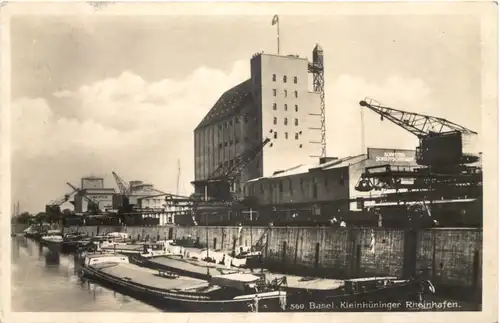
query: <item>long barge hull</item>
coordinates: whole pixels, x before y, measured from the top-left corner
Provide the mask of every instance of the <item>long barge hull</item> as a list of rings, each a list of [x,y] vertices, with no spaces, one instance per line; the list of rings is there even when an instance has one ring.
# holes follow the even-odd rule
[[[173,309],[178,311],[197,312],[250,312],[255,306],[255,302],[253,299],[231,300],[212,300],[208,297],[193,294],[173,292],[165,289],[161,289],[136,283],[128,280],[119,278],[105,273],[97,269],[87,266],[82,269],[84,277],[103,283],[115,290],[125,291],[126,293],[139,299],[144,299],[149,303],[164,309]],[[275,296],[268,297],[264,296],[258,298],[258,311],[273,312],[281,311],[284,307],[279,298]]]
[[[342,305],[359,303],[376,304],[363,309],[366,311],[401,311],[412,310],[405,307],[406,302],[422,302],[426,296],[435,293],[422,288],[422,281],[410,281],[400,282],[373,289],[354,291],[349,291],[334,289],[312,289],[298,288],[285,285],[281,287],[287,292],[287,311],[311,311],[315,312],[320,311],[360,311],[357,307],[350,308]],[[165,270],[171,271],[183,276],[206,280],[210,278],[207,274],[181,268],[171,265],[161,264],[140,256],[129,256],[131,263],[147,268]],[[400,306],[389,307],[388,303],[395,304],[400,304]]]

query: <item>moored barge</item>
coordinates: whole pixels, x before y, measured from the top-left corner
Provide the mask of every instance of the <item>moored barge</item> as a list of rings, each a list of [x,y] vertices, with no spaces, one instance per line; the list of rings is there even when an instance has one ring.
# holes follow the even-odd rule
[[[102,282],[115,289],[125,290],[139,298],[144,298],[156,304],[160,304],[166,308],[171,308],[197,312],[233,312],[266,311],[274,312],[286,310],[286,292],[279,289],[279,286],[266,284],[262,277],[250,274],[238,273],[214,276],[208,281],[176,275],[160,270],[156,271],[130,264],[127,256],[112,254],[102,254],[100,255],[88,255],[85,259],[82,272],[85,277]]]
[[[396,277],[367,277],[347,279],[334,279],[288,275],[267,272],[266,276],[270,281],[270,285],[280,285],[286,291],[289,304],[306,304],[321,301],[337,303],[342,302],[396,302],[415,301],[420,302],[435,293],[435,288],[429,280],[409,279],[400,279]],[[248,275],[252,270],[232,267],[228,268],[222,265],[212,264],[203,265],[204,262],[191,259],[181,259],[177,257],[165,256],[146,258],[139,255],[134,255],[129,257],[132,263],[148,268],[171,271],[184,276],[208,281],[214,275],[218,275],[224,272],[237,272]],[[325,310],[332,311],[334,308],[293,308],[289,306],[287,310],[311,311]],[[378,310],[377,308],[371,308],[367,310]],[[388,310],[380,307],[379,310]],[[341,308],[337,310],[350,310]]]

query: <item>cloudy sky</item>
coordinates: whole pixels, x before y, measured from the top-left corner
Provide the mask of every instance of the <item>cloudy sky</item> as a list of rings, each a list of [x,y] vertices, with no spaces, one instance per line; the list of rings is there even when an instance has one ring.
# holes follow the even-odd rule
[[[79,186],[79,178],[88,175],[104,175],[107,186],[116,187],[110,172],[115,171],[127,180],[139,179],[154,183],[158,189],[176,192],[177,160],[181,163],[180,193],[189,194],[193,177],[193,130],[223,91],[249,77],[249,60],[255,52],[275,53],[276,49],[275,28],[271,24],[272,16],[176,16],[164,17],[46,16],[13,18],[11,23],[12,91],[12,199],[20,201],[22,209],[34,212],[42,209],[47,202],[68,192],[67,180]],[[481,130],[480,112],[481,100],[481,50],[479,20],[473,16],[432,15],[380,16],[291,16],[281,15],[281,52],[310,57],[313,46],[319,42],[325,51],[328,155],[340,157],[361,153],[361,115],[358,101],[368,96],[395,108],[444,117],[477,131]],[[416,138],[369,111],[364,111],[365,145],[370,147],[413,148],[418,144]]]

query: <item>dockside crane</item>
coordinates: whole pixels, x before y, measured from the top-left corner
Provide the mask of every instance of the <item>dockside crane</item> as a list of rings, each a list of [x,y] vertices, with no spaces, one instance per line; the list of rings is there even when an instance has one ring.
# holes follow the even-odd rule
[[[65,195],[51,202],[45,206],[45,212],[50,215],[57,215],[61,213],[61,211],[60,207],[63,203],[68,202],[71,197],[79,190],[75,188],[74,187],[70,193],[63,194]]]
[[[88,204],[87,208],[87,212],[92,213],[99,214],[102,212],[101,211],[99,207],[99,203],[90,197],[84,194],[82,194],[83,198],[84,198],[87,200]],[[72,183],[67,182],[66,184],[71,187],[74,191],[80,193],[82,190],[78,188],[71,184]]]
[[[365,107],[380,115],[381,120],[387,119],[419,138],[419,145],[416,149],[416,165],[412,167],[385,165],[366,167],[355,189],[362,192],[392,190],[383,197],[387,202],[407,205],[411,208],[419,204],[423,210],[421,214],[430,215],[430,205],[436,202],[476,201],[482,197],[482,168],[472,164],[480,161],[480,154],[474,151],[473,144],[477,138],[476,132],[443,118],[399,110],[387,107],[372,99],[367,98],[359,103],[361,107]]]
[[[262,143],[246,151],[232,159],[221,164],[207,179],[193,182],[196,192],[204,192],[204,200],[230,201],[234,200],[235,182],[236,179],[242,172],[261,152],[264,148],[271,140],[267,137]]]
[[[130,184],[121,178],[117,173],[113,171],[112,174],[116,182],[118,187],[121,194],[125,196],[129,196],[131,192],[130,185]]]
[[[191,182],[195,187],[195,193],[188,197],[171,194],[166,194],[165,199],[168,205],[184,208],[190,208],[193,222],[197,226],[196,214],[202,211],[226,209],[232,207],[238,201],[238,197],[234,191],[235,181],[245,168],[261,153],[265,146],[271,142],[271,139],[267,138],[253,148],[247,150],[233,159],[221,164],[207,179]]]
[[[390,108],[382,105],[378,102],[370,98],[366,98],[359,103],[361,107],[365,107],[380,115],[382,121],[386,119],[401,127],[407,131],[415,135],[419,140],[419,145],[416,150],[416,158],[417,164],[437,168],[449,168],[450,166],[468,164],[476,162],[480,159],[477,154],[465,151],[471,143],[475,141],[478,133],[448,120],[443,118],[421,114]]]

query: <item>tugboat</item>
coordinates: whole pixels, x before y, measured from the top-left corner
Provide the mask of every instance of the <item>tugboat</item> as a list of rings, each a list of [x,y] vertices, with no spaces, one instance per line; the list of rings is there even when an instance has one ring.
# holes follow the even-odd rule
[[[83,276],[103,283],[114,289],[122,290],[166,307],[197,312],[252,312],[262,311],[271,312],[284,311],[286,307],[286,292],[282,290],[279,285],[268,284],[264,277],[251,274],[236,273],[214,276],[208,281],[182,276],[162,270],[147,270],[129,263],[128,257],[115,254],[103,254],[99,255],[86,255],[82,271]]]

